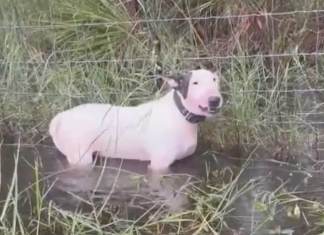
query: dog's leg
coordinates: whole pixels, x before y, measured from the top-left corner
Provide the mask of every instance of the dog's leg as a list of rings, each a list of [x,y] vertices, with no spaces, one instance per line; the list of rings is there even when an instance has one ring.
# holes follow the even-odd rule
[[[79,151],[71,153],[66,156],[70,164],[79,167],[87,167],[85,168],[91,167],[92,161],[92,152],[88,150],[89,151],[86,151],[82,150],[84,151]]]
[[[150,188],[153,192],[158,192],[162,191],[163,187],[162,183],[163,177],[164,176],[168,173],[168,169],[166,169],[162,171],[158,171],[152,170],[149,166],[148,171],[148,175],[147,173],[148,179],[148,184]]]
[[[161,191],[163,188],[161,181],[163,180],[163,176],[167,175],[170,171],[169,167],[173,161],[169,160],[171,158],[159,157],[156,156],[156,158],[151,160],[151,161],[148,167],[148,172],[149,184],[152,190],[153,189],[155,191]]]

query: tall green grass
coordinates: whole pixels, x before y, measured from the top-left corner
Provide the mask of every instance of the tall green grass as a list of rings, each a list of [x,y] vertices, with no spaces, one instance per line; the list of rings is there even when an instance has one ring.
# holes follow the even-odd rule
[[[251,1],[244,1],[232,6],[229,2],[205,0],[195,4],[184,1],[174,1],[170,4],[156,1],[141,3],[137,15],[130,15],[126,6],[117,1],[67,1],[44,4],[36,0],[30,4],[18,0],[14,2],[6,1],[2,6],[1,15],[4,25],[34,25],[36,28],[6,28],[1,36],[1,73],[2,113],[3,127],[12,126],[16,129],[41,133],[46,131],[48,121],[54,113],[82,102],[104,102],[137,104],[153,97],[154,81],[150,78],[156,71],[157,62],[161,64],[164,73],[170,73],[200,66],[209,67],[205,60],[183,60],[183,58],[217,54],[222,51],[231,54],[237,52],[238,58],[208,61],[215,67],[222,68],[223,79],[222,84],[227,103],[223,110],[223,119],[218,121],[223,128],[214,133],[208,133],[221,145],[242,143],[267,142],[280,136],[282,132],[293,129],[306,128],[297,114],[306,109],[305,100],[298,93],[284,92],[294,89],[322,88],[321,58],[317,58],[314,65],[310,57],[303,58],[298,56],[292,58],[243,58],[249,53],[256,54],[244,35],[248,34],[253,28],[248,29],[232,42],[234,31],[248,22],[223,20],[217,21],[194,21],[140,23],[132,25],[134,21],[158,18],[208,16],[212,14],[246,14],[271,9],[268,1],[257,2]],[[282,41],[291,39],[290,34],[284,38],[285,30],[268,22],[277,20],[272,18],[267,22],[259,22],[263,25],[252,34],[266,34],[268,39],[260,37],[250,39],[256,44],[268,44],[267,40],[275,36],[271,50],[259,47],[259,53],[270,53],[289,52],[293,45]],[[313,15],[306,14],[287,17],[279,20],[296,23],[296,35],[304,34],[300,39],[302,41],[314,27]],[[301,9],[307,10],[321,8],[314,3],[302,5],[302,1],[287,3],[282,10]],[[228,43],[227,49],[215,47],[211,48],[215,40],[221,41],[225,39]],[[202,45],[196,37],[199,30],[208,33]],[[100,24],[95,26],[81,26],[85,23]],[[276,29],[275,35],[268,30],[270,26]],[[219,37],[213,31],[221,32],[223,36]],[[314,97],[314,93],[308,93],[308,97]],[[289,124],[283,126],[282,120]],[[251,21],[249,27],[255,27]],[[298,125],[292,125],[297,119]],[[136,61],[137,57],[145,60]]]

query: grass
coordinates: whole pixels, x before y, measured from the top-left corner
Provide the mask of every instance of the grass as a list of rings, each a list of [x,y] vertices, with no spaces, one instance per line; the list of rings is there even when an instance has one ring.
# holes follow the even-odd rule
[[[54,201],[48,199],[48,195],[56,176],[64,172],[55,172],[51,175],[46,176],[39,170],[41,166],[41,160],[34,156],[28,160],[26,149],[19,144],[13,150],[15,150],[12,175],[7,185],[5,196],[1,201],[2,209],[0,217],[1,224],[0,228],[1,234],[128,234],[221,234],[226,231],[230,231],[236,220],[240,220],[241,214],[245,216],[251,216],[251,234],[284,234],[295,229],[289,226],[300,223],[308,223],[309,229],[306,234],[319,234],[324,228],[322,221],[324,217],[324,206],[316,200],[303,197],[300,191],[288,191],[286,187],[288,181],[280,183],[273,191],[265,189],[269,184],[270,177],[255,177],[251,179],[244,176],[245,172],[256,152],[251,152],[244,164],[238,168],[225,168],[218,170],[206,170],[207,177],[203,180],[198,180],[184,190],[190,201],[190,207],[180,212],[169,212],[158,200],[146,199],[146,212],[133,218],[125,217],[124,211],[127,207],[120,205],[115,209],[107,205],[102,211],[99,203],[87,198],[82,199],[88,207],[76,207],[76,209],[65,209]],[[29,177],[18,172],[25,164],[29,170],[33,179],[30,185],[18,183],[23,179],[19,177]],[[237,210],[242,205],[251,207],[251,211]],[[285,221],[285,224],[279,223],[280,219]],[[71,195],[78,200],[78,195]],[[276,226],[278,223],[284,227]],[[252,200],[248,199],[253,194]]]
[[[144,232],[152,234],[176,231],[183,233],[200,234],[200,230],[209,231],[214,231],[223,226],[223,217],[227,212],[229,206],[234,203],[240,195],[254,187],[254,182],[249,182],[239,190],[236,186],[239,176],[224,184],[211,185],[204,188],[194,187],[189,194],[194,208],[178,214],[170,214],[163,210],[152,210],[153,207],[161,207],[158,203],[153,203],[152,208],[147,210],[146,215],[139,216],[147,220],[128,220],[117,215],[109,212],[107,207],[102,211],[91,201],[86,202],[93,208],[89,212],[69,211],[60,208],[51,202],[47,203],[45,199],[48,192],[45,188],[45,178],[40,178],[39,166],[36,160],[33,164],[29,166],[34,175],[34,179],[33,183],[25,188],[20,188],[18,184],[19,166],[25,161],[21,151],[20,145],[18,144],[15,156],[14,169],[6,197],[2,202],[1,227],[2,234],[91,234],[95,233],[104,234],[132,234]],[[30,214],[20,213],[30,207]],[[179,228],[178,224],[183,224],[183,227]],[[212,177],[218,177],[217,174]],[[221,176],[222,172],[218,174]]]
[[[319,144],[321,132],[314,123],[322,120],[317,113],[322,112],[323,96],[312,89],[323,89],[323,57],[316,56],[261,57],[267,54],[320,51],[324,45],[322,38],[323,24],[317,14],[299,14],[282,17],[265,17],[221,19],[201,21],[188,19],[177,22],[163,22],[129,23],[135,21],[162,18],[175,18],[217,15],[236,15],[260,12],[323,9],[322,1],[288,1],[280,6],[274,1],[233,1],[211,0],[189,1],[180,0],[168,1],[139,1],[138,11],[135,15],[131,6],[122,5],[122,1],[103,0],[91,1],[40,1],[0,0],[0,25],[7,26],[14,25],[35,27],[5,27],[0,29],[0,132],[2,137],[12,135],[25,144],[41,143],[47,136],[48,123],[55,113],[84,102],[106,102],[134,105],[156,97],[155,82],[151,77],[161,71],[165,74],[193,68],[197,66],[218,68],[223,76],[222,86],[226,103],[218,120],[202,124],[201,140],[202,144],[220,152],[237,146],[250,150],[252,146],[262,146],[272,152],[299,154],[306,151],[304,147],[305,139],[317,139],[313,144]],[[256,190],[258,183],[250,180],[241,186],[237,180],[241,173],[236,173],[228,182],[218,175],[209,175],[208,180],[197,183],[189,193],[194,208],[179,214],[158,213],[153,219],[146,215],[141,221],[126,220],[108,211],[100,215],[94,203],[90,212],[75,212],[64,210],[53,203],[45,200],[46,191],[42,186],[41,163],[36,162],[31,169],[34,174],[33,186],[22,192],[18,186],[19,182],[17,168],[21,153],[18,146],[15,156],[13,175],[5,198],[2,202],[0,231],[6,234],[153,234],[169,231],[185,234],[216,234],[229,226],[226,219],[237,201],[249,192]],[[274,193],[264,192],[257,195],[255,208],[271,218],[281,211],[291,211],[291,207],[298,208],[313,218],[315,230],[323,230],[324,206],[315,200],[307,200],[281,188]],[[230,58],[208,60],[202,58],[215,55],[220,56],[234,55]],[[30,210],[26,215],[20,207],[27,204]],[[84,23],[97,24],[85,27]],[[252,58],[250,54],[261,55]],[[297,208],[293,215],[299,214]]]

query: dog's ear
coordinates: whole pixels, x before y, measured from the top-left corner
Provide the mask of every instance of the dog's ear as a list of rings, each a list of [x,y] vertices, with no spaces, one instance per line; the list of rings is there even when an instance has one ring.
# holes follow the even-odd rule
[[[177,89],[179,86],[179,79],[177,77],[173,76],[168,76],[170,77],[163,77],[164,82],[165,81],[169,88]]]
[[[162,78],[164,82],[169,88],[179,90],[179,91],[185,99],[186,98],[188,94],[188,91],[190,79],[192,75],[191,72],[183,74],[170,76],[166,77],[162,76],[159,78]]]
[[[156,80],[156,82],[158,89],[165,92],[166,91],[168,91],[172,89],[178,89],[179,85],[179,83],[178,79],[174,76],[163,76],[159,75]]]
[[[222,74],[224,71],[222,68],[216,67],[214,67],[209,70],[219,78],[221,79],[223,77]]]
[[[186,99],[188,94],[189,85],[192,74],[192,72],[188,72],[188,73],[181,75],[180,76],[178,79],[178,85],[179,83],[178,88],[179,92],[181,93],[184,99]]]
[[[223,78],[221,72],[219,70],[216,70],[212,71],[214,75],[217,79],[217,82],[220,83],[220,82]]]

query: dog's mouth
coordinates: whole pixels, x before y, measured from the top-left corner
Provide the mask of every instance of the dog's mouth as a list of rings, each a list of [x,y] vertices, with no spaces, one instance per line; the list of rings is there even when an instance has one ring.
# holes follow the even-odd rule
[[[212,115],[217,113],[218,111],[217,107],[213,107],[203,106],[200,105],[198,106],[201,111],[205,113],[210,114]]]

